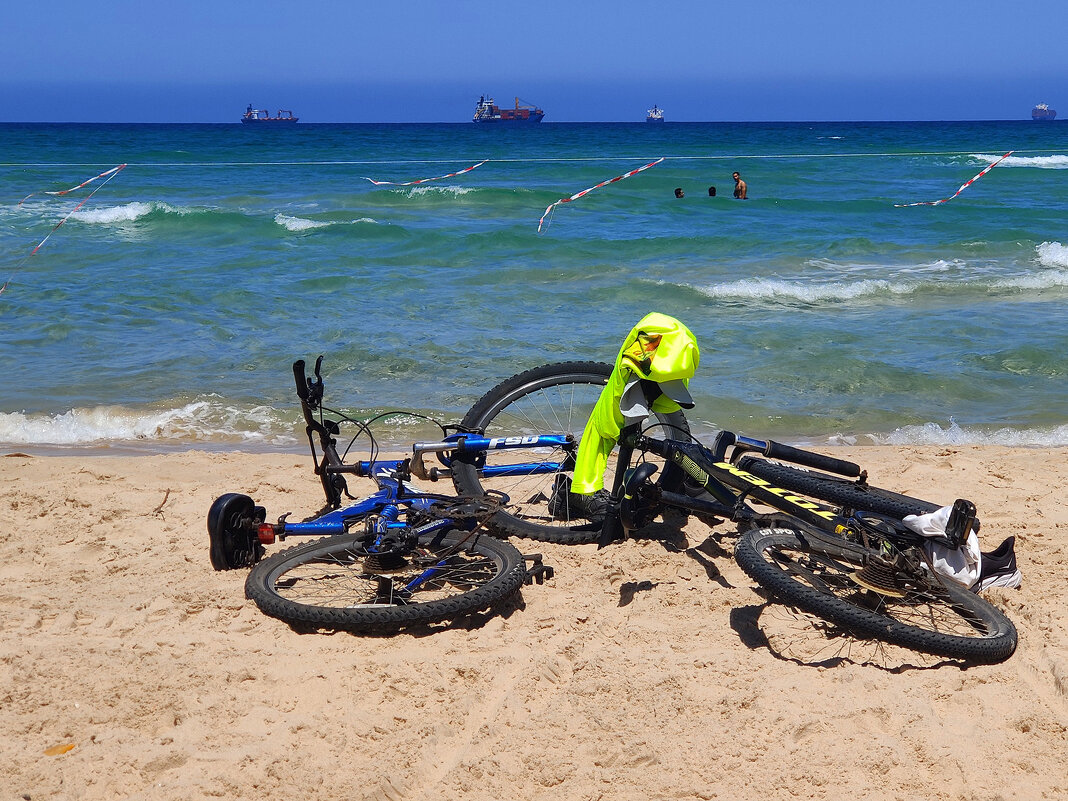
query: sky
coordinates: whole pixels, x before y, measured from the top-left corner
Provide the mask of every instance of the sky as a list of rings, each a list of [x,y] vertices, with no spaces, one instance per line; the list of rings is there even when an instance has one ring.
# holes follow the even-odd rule
[[[508,0],[346,0],[175,0],[169,4],[127,0],[52,0],[6,4],[0,62],[0,122],[236,122],[246,107],[290,109],[305,122],[467,122],[480,94],[509,105],[515,96],[546,109],[545,122],[640,121],[655,102],[671,121],[1027,119],[1034,104],[1045,101],[1068,117],[1068,50],[1061,41],[1068,28],[1068,1],[1038,0],[998,3],[983,0],[766,0],[700,1],[574,0],[515,3]]]

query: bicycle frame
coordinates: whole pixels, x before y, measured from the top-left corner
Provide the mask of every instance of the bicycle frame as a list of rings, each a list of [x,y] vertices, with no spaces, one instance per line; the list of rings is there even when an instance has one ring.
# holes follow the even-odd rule
[[[834,535],[863,535],[870,527],[852,515],[839,514],[833,507],[778,487],[738,467],[735,462],[744,454],[752,452],[862,480],[867,476],[853,463],[770,441],[721,432],[711,450],[696,442],[646,437],[636,424],[621,431],[616,472],[603,528],[602,543],[609,542],[642,525],[642,513],[664,505],[743,523],[755,519],[759,514],[747,501],[751,499],[795,519],[811,529]],[[333,534],[346,532],[354,521],[374,515],[377,534],[385,535],[391,525],[401,529],[405,524],[396,522],[403,508],[427,509],[434,501],[406,487],[405,480],[413,476],[432,482],[451,475],[452,458],[472,455],[485,478],[556,473],[573,467],[577,442],[571,435],[521,435],[489,438],[475,433],[456,433],[436,442],[415,443],[409,459],[345,463],[337,452],[335,435],[341,432],[336,422],[315,420],[314,411],[321,408],[323,386],[320,356],[315,365],[315,381],[306,377],[303,360],[296,361],[293,367],[315,465],[326,493],[328,511],[305,523],[262,524],[261,530],[271,529],[279,538],[299,534]],[[649,481],[656,469],[652,464],[630,468],[635,452],[650,452],[673,464],[711,496],[713,500],[689,496]],[[535,461],[487,466],[484,455],[490,451],[541,448],[564,451],[563,461]],[[345,474],[374,478],[380,489],[375,494],[342,509],[341,496],[347,493]],[[316,434],[322,450],[322,458],[317,457]],[[432,454],[441,466],[427,464]],[[902,539],[911,540],[906,530],[901,529]]]
[[[316,361],[313,380],[306,376],[304,360],[297,360],[292,367],[316,472],[320,477],[328,503],[323,512],[305,522],[289,522],[283,517],[276,523],[262,523],[259,527],[260,540],[265,544],[291,536],[323,536],[346,533],[354,522],[374,517],[374,533],[380,537],[395,529],[404,529],[408,524],[398,521],[405,510],[428,510],[437,499],[404,484],[412,476],[433,482],[450,475],[451,457],[456,454],[483,454],[490,450],[507,450],[525,448],[561,448],[573,454],[577,442],[569,435],[522,436],[490,438],[469,434],[455,434],[439,442],[415,443],[412,457],[394,460],[344,462],[337,450],[338,425],[334,421],[317,419],[314,412],[322,408],[323,385],[320,356]],[[532,462],[484,468],[489,476],[517,475],[554,472],[560,468],[559,464]],[[347,506],[342,506],[342,496],[348,494],[344,475],[372,478],[379,490]],[[416,534],[430,533],[445,528],[471,528],[470,522],[449,519],[432,523],[414,530]],[[442,466],[429,467],[425,461],[428,454],[435,454]]]
[[[863,540],[872,527],[854,515],[842,515],[829,505],[778,487],[738,467],[735,463],[745,453],[758,452],[809,466],[817,466],[843,475],[864,476],[859,467],[852,463],[768,441],[739,436],[729,432],[721,432],[712,450],[693,442],[645,437],[635,425],[621,433],[615,480],[609,500],[601,542],[606,543],[625,535],[645,522],[642,515],[663,505],[743,523],[752,522],[760,515],[747,501],[751,498],[801,523],[806,529],[840,537],[856,535]],[[655,465],[647,464],[632,468],[630,464],[635,452],[650,452],[679,467],[691,480],[711,495],[714,500],[705,500],[658,486],[649,480],[656,471]],[[916,542],[916,537],[896,521],[875,514],[890,525],[901,541]],[[729,458],[726,453],[728,447],[733,448]]]

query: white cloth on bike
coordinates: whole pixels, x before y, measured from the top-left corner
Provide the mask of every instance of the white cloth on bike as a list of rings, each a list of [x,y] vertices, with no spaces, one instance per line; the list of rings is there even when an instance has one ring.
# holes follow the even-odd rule
[[[951,549],[933,542],[924,542],[924,548],[930,557],[936,572],[969,588],[979,579],[981,567],[981,554],[977,536],[974,529],[969,534],[964,544],[959,549]],[[924,537],[932,537],[945,536],[947,527],[953,506],[945,506],[928,514],[906,516],[901,520],[908,528]]]
[[[624,425],[629,425],[642,422],[653,413],[653,404],[648,401],[641,385],[642,380],[638,378],[633,378],[626,383],[619,401],[619,408],[624,420]],[[657,382],[657,384],[662,394],[683,408],[689,409],[695,406],[684,382],[680,380]]]

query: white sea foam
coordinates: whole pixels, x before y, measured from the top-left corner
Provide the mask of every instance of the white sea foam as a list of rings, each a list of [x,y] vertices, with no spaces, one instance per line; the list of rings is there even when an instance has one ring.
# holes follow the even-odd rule
[[[443,194],[450,194],[454,196],[461,196],[476,191],[475,188],[459,186],[428,186],[418,186],[410,188],[406,193],[408,197],[413,197],[432,193]]]
[[[856,262],[850,263],[843,263],[823,258],[817,258],[806,261],[806,266],[817,268],[826,274],[838,276],[855,274],[862,275],[867,273],[903,275],[914,275],[937,274],[938,280],[942,280],[942,274],[954,270],[962,270],[967,267],[967,262],[961,259],[946,260],[938,259],[932,262],[922,262],[914,264],[906,264],[890,266],[873,262],[867,263]]]
[[[1036,273],[989,281],[988,287],[996,289],[1012,289],[1041,290],[1068,287],[1068,270],[1062,269],[1042,270]]]
[[[1068,247],[1058,242],[1044,242],[1036,247],[1039,263],[1047,267],[1051,267],[1068,268]]]
[[[767,300],[789,302],[818,303],[830,301],[852,300],[884,294],[906,294],[915,290],[916,282],[912,281],[892,282],[880,279],[867,279],[849,282],[817,283],[764,278],[752,278],[706,286],[692,287],[699,292],[713,299]]]
[[[379,224],[377,220],[367,217],[360,218],[352,220],[347,223],[339,221],[320,221],[280,214],[275,215],[274,222],[290,231],[299,232],[327,227],[335,225],[348,224],[354,225],[361,224]]]
[[[0,413],[0,442],[9,445],[37,445],[84,446],[119,443],[154,442],[161,444],[204,442],[232,443],[237,442],[283,445],[293,444],[292,427],[282,421],[276,410],[263,406],[239,409],[216,401],[197,401],[178,408],[141,411],[119,406],[103,406],[73,409],[61,414]]]
[[[135,221],[157,211],[162,211],[167,213],[184,214],[184,210],[157,201],[147,202],[136,201],[124,205],[91,209],[84,209],[74,213],[71,218],[86,223],[109,224]]]
[[[328,221],[317,221],[303,218],[284,215],[279,213],[274,216],[274,222],[290,231],[297,232],[326,227],[334,224]]]
[[[1035,249],[1040,270],[1024,268],[1015,275],[1001,275],[978,264],[970,264],[964,260],[938,260],[933,262],[889,268],[874,264],[840,264],[822,259],[811,260],[805,264],[820,272],[812,278],[755,277],[708,285],[687,285],[709,298],[747,302],[796,303],[815,304],[848,301],[863,301],[890,296],[906,296],[926,290],[939,291],[959,287],[974,291],[989,290],[1041,290],[1068,287],[1068,247],[1058,242],[1044,242]],[[832,274],[847,280],[825,280]],[[889,276],[884,278],[866,277],[874,274]]]
[[[1028,167],[1044,169],[1068,169],[1068,155],[1057,154],[1048,156],[1010,156],[1000,163],[998,167]],[[991,164],[1004,154],[970,154],[969,157],[984,164]]]
[[[975,427],[961,427],[952,419],[946,427],[933,422],[899,428],[888,434],[867,436],[873,443],[884,445],[981,445],[1059,447],[1068,445],[1068,424],[1049,428],[1028,428],[1022,429],[1004,428],[994,429]]]

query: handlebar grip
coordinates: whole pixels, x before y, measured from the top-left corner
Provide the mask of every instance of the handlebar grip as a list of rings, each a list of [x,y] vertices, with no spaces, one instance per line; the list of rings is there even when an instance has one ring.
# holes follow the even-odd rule
[[[848,477],[858,477],[861,473],[861,468],[854,463],[817,453],[796,448],[769,440],[764,454],[770,458],[779,459]]]
[[[294,362],[293,367],[293,371],[296,385],[296,389],[298,396],[301,400],[306,402],[309,398],[309,391],[308,382],[305,369],[305,363],[303,358]]]

